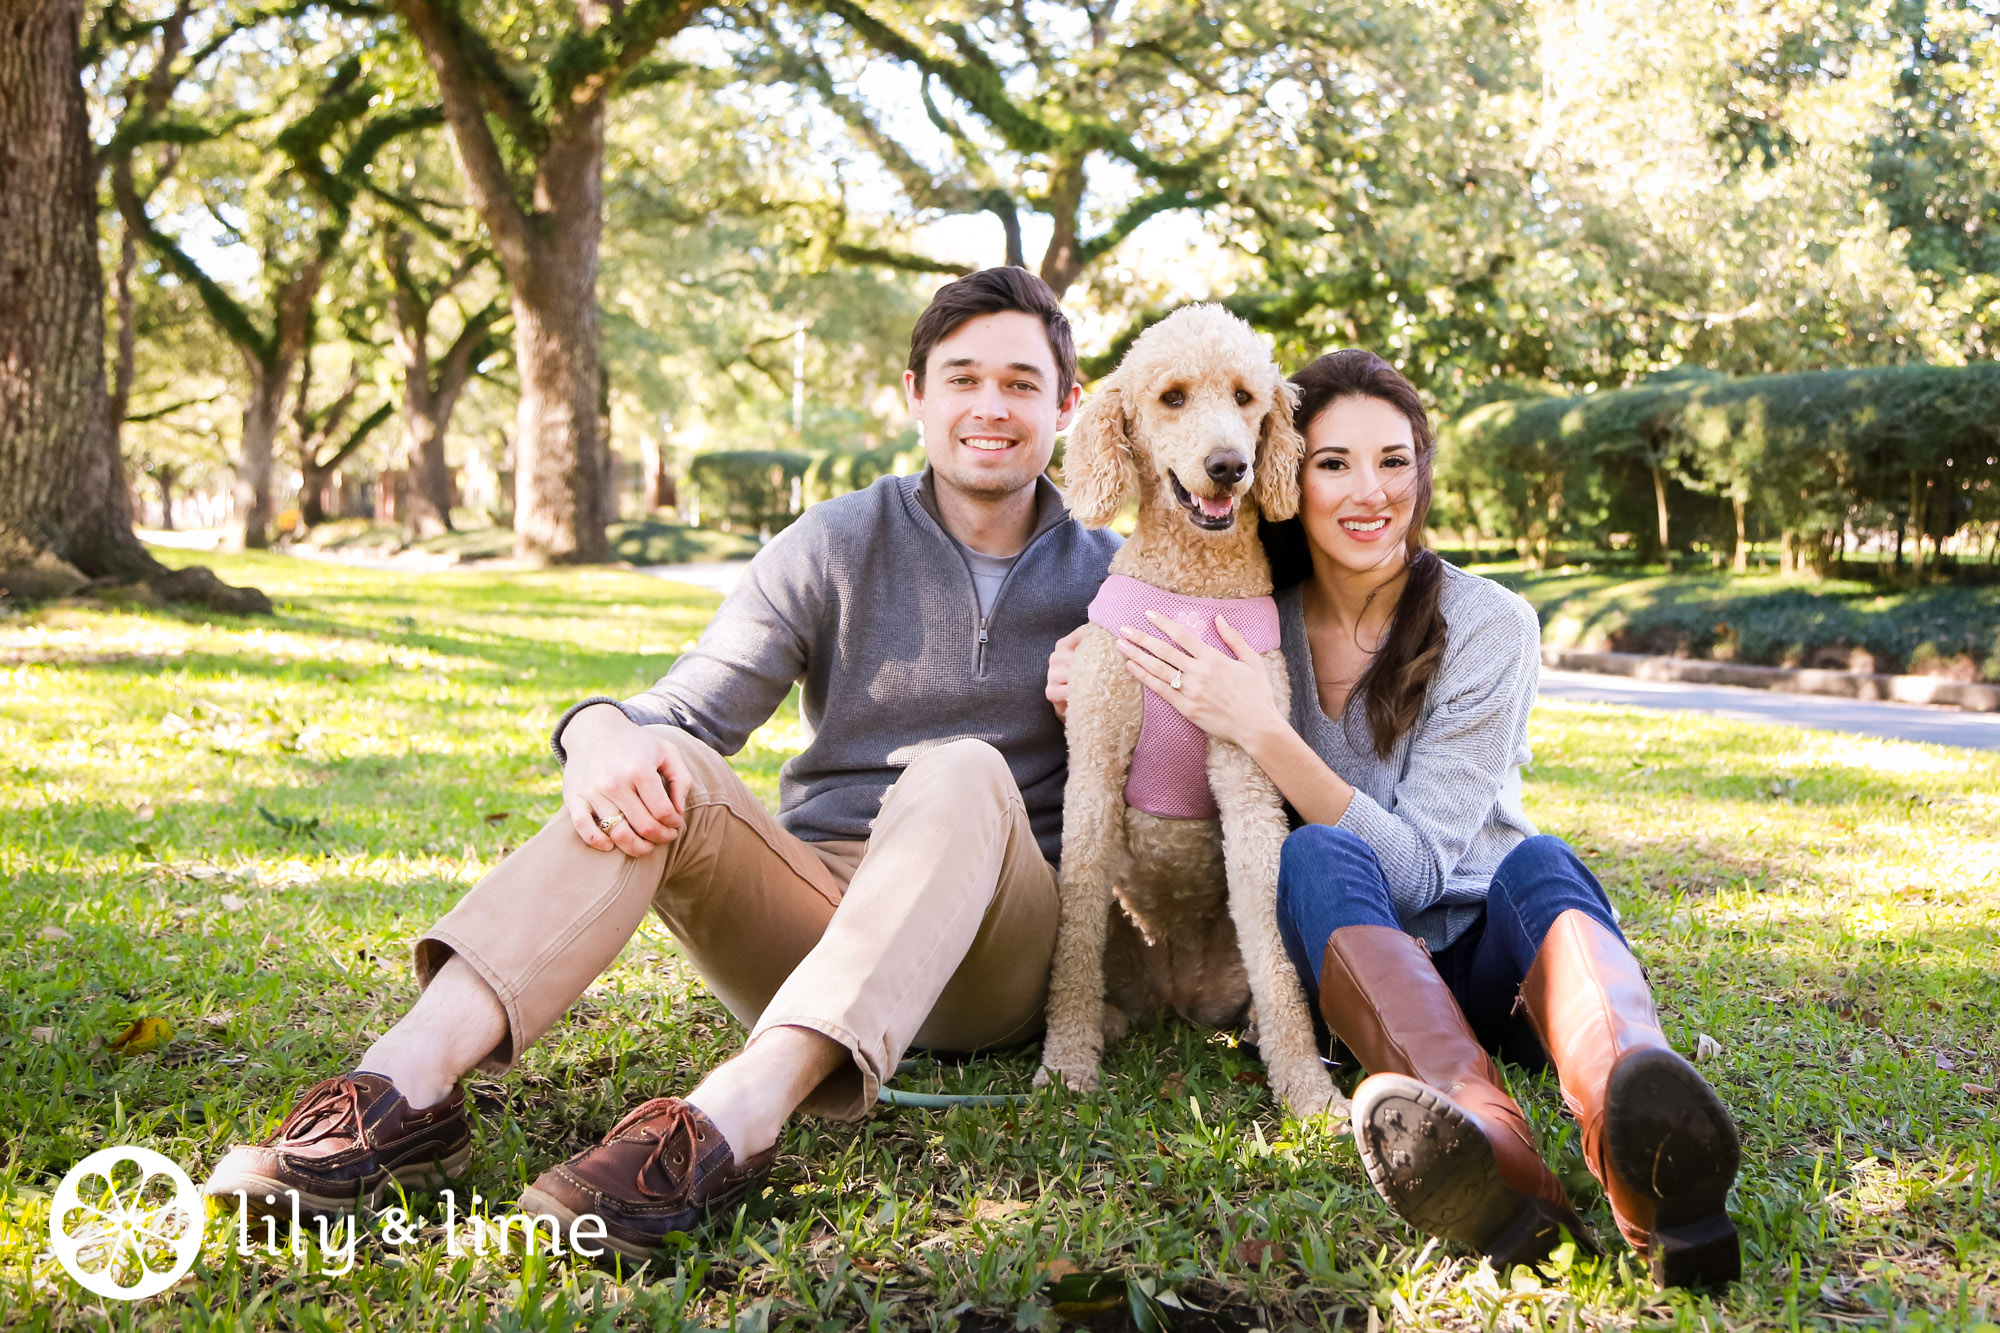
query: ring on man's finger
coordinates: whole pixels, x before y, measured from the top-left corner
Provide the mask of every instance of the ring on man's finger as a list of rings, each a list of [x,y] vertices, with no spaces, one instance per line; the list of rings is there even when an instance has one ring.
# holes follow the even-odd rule
[[[601,817],[593,816],[595,822],[602,832],[609,834],[625,821],[625,816],[621,813],[615,813],[609,817]]]

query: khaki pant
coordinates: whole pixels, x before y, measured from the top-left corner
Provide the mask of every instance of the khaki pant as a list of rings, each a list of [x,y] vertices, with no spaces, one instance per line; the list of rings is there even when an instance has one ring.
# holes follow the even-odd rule
[[[807,843],[785,831],[719,755],[693,737],[663,727],[693,776],[680,836],[640,859],[588,847],[561,813],[478,883],[415,946],[416,975],[425,986],[454,952],[488,984],[505,1010],[509,1034],[479,1067],[502,1072],[539,1038],[611,963],[652,906],[726,1007],[756,1034],[780,1024],[819,1031],[852,1051],[854,1066],[823,1083],[801,1108],[842,1120],[863,1116],[909,1045],[967,1051],[1020,1043],[1039,1032],[1057,921],[1056,873],[1041,855],[1010,772],[998,751],[981,740],[956,740],[920,753],[886,794],[868,841]]]

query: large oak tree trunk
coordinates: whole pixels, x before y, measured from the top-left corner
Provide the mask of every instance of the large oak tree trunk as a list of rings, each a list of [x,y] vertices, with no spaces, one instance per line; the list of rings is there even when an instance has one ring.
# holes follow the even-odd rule
[[[638,6],[579,0],[576,31],[596,39],[595,54],[581,54],[556,78],[560,96],[540,110],[504,74],[465,17],[441,0],[394,0],[394,6],[417,38],[438,81],[443,107],[470,191],[511,287],[515,356],[521,384],[516,451],[515,554],[537,563],[584,563],[608,559],[604,522],[606,487],[597,415],[598,367],[596,283],[602,218],[605,101],[622,76],[697,15],[698,0]],[[534,179],[524,199],[516,190],[516,172],[494,136],[497,120],[531,153]]]
[[[301,482],[300,507],[301,521],[305,527],[312,528],[324,523],[328,517],[326,501],[336,467],[320,467],[309,459],[301,459]]]
[[[171,465],[163,464],[150,473],[158,488],[161,506],[161,527],[168,532],[176,529],[173,488],[178,474],[178,469]]]
[[[520,376],[515,487],[515,554],[536,563],[595,563],[610,558],[603,523],[605,481],[598,430],[599,371],[596,284],[601,219],[599,170],[575,173],[574,188],[587,197],[568,200],[561,226],[550,228],[531,249],[527,263],[508,266],[515,326],[514,347]],[[601,108],[593,146],[602,164]]]
[[[449,403],[440,410],[430,394],[406,391],[403,413],[407,467],[411,478],[403,522],[405,541],[433,537],[453,530],[450,517],[452,480],[445,455],[445,423],[449,415]]]
[[[136,538],[105,378],[103,309],[104,279],[98,253],[96,181],[76,60],[81,0],[0,0],[0,591],[27,598],[74,592],[89,580],[148,581],[163,595],[241,611],[270,610],[269,601],[254,590],[229,589],[204,570],[167,571]]]
[[[468,377],[467,369],[447,364],[437,387],[427,384],[428,371],[407,381],[403,416],[410,487],[404,517],[405,540],[436,536],[454,530],[449,516],[455,490],[445,451],[446,432],[459,395]]]
[[[251,383],[243,414],[241,436],[234,468],[231,517],[225,531],[225,545],[234,550],[267,548],[272,514],[272,480],[276,438],[288,384],[288,367],[279,368],[245,357]]]
[[[400,514],[405,542],[453,531],[450,515],[455,489],[445,453],[446,432],[457,400],[487,350],[498,311],[494,305],[468,316],[455,342],[434,361],[430,349],[430,322],[433,305],[442,293],[438,288],[427,291],[409,275],[407,238],[396,237],[388,245],[388,266],[396,289],[390,305],[397,326],[392,352],[403,371],[404,465],[409,478],[407,501]]]

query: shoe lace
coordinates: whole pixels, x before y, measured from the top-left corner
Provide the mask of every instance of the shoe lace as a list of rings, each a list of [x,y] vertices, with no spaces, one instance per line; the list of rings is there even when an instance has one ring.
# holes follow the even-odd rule
[[[641,1197],[660,1200],[687,1194],[694,1183],[693,1166],[697,1141],[693,1119],[682,1105],[667,1105],[662,1102],[643,1103],[620,1121],[610,1133],[613,1138],[631,1128],[650,1133],[656,1138],[652,1150],[640,1164],[635,1175],[635,1187]],[[648,1176],[655,1170],[672,1185],[663,1191],[648,1185]],[[677,1175],[677,1170],[683,1167],[687,1170]]]
[[[304,1094],[278,1129],[276,1139],[291,1145],[303,1145],[318,1142],[350,1124],[358,1131],[362,1120],[359,1085],[351,1078],[337,1077],[315,1085]]]

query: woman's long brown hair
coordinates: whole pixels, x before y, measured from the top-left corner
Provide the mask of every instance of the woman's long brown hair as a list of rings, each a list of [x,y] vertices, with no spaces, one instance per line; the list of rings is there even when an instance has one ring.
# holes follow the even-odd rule
[[[1378,757],[1387,759],[1399,738],[1415,724],[1446,647],[1446,622],[1438,607],[1445,568],[1440,557],[1423,545],[1422,534],[1432,500],[1435,439],[1423,404],[1413,385],[1383,359],[1366,349],[1350,348],[1324,354],[1290,378],[1301,394],[1294,420],[1303,436],[1316,416],[1337,400],[1352,397],[1374,398],[1399,410],[1410,423],[1415,455],[1411,481],[1414,501],[1404,547],[1408,572],[1386,638],[1355,688],[1354,697],[1362,701],[1373,748]],[[1281,589],[1303,582],[1313,574],[1310,551],[1301,519],[1262,524],[1259,531],[1272,564],[1274,587]]]

